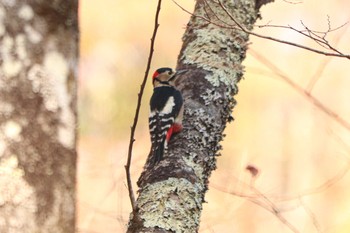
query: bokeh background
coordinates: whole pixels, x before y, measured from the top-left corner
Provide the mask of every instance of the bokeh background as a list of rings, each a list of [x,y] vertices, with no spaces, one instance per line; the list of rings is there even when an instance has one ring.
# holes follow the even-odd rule
[[[245,63],[246,71],[244,78],[239,84],[238,102],[233,114],[236,120],[226,127],[222,153],[217,162],[217,169],[212,175],[202,214],[200,232],[205,233],[219,232],[272,233],[303,232],[350,233],[350,131],[336,121],[341,118],[350,123],[350,63],[348,59],[329,57],[251,36],[251,42]],[[124,167],[126,159],[130,129],[134,116],[138,91],[144,74],[148,57],[150,40],[154,24],[154,17],[157,1],[80,0],[81,51],[79,83],[79,130],[78,197],[77,208],[78,232],[89,233],[106,233],[125,232],[131,208],[127,191]],[[257,25],[283,25],[303,29],[302,23],[312,30],[325,31],[343,26],[327,34],[329,42],[344,53],[350,54],[350,28],[348,23],[350,19],[350,0],[316,1],[284,1],[280,0],[262,7],[262,20],[257,21]],[[171,1],[164,0],[160,16],[160,26],[156,40],[155,52],[151,70],[165,66],[174,67],[181,45],[181,41],[189,16]],[[150,147],[148,128],[148,101],[152,92],[151,82],[148,82],[141,109],[138,127],[136,131],[132,167],[133,182],[138,179]],[[255,28],[258,33],[322,49],[318,44],[290,30],[271,27]],[[287,78],[305,90],[311,90],[312,95],[337,115],[330,116],[318,107],[304,94],[288,83]],[[178,0],[181,6],[192,12],[195,1]],[[258,176],[252,177],[246,166],[258,169]]]

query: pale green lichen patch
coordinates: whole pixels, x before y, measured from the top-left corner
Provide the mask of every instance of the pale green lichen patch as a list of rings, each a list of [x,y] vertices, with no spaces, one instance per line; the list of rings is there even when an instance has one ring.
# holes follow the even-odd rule
[[[27,21],[32,19],[34,15],[33,9],[29,6],[29,5],[26,4],[22,5],[18,11],[18,16],[24,20],[26,20]]]
[[[49,111],[53,111],[51,112],[57,111],[59,106],[57,98],[53,90],[52,91],[52,86],[55,84],[53,79],[50,77],[44,69],[42,65],[38,64],[34,64],[30,69],[28,72],[28,79],[31,81],[32,87],[33,92],[37,93],[40,92],[43,98],[45,108]]]
[[[5,15],[5,10],[1,5],[0,7],[0,36],[3,36],[5,33],[5,25],[3,21],[4,21]]]
[[[20,60],[15,57],[14,56],[14,40],[13,38],[9,36],[5,36],[2,41],[2,45],[0,49],[0,53],[3,61],[1,67],[2,72],[5,76],[10,78],[15,76],[18,75],[22,68],[22,64]]]
[[[204,101],[205,105],[209,105],[215,102],[218,102],[220,105],[222,102],[223,95],[220,93],[213,90],[207,89],[201,96]]]
[[[20,61],[13,59],[9,58],[11,59],[4,60],[3,64],[2,65],[2,70],[5,76],[6,75],[8,77],[13,77],[17,75],[18,75],[22,68],[22,63]]]
[[[2,129],[4,133],[4,136],[9,139],[13,140],[18,141],[20,140],[19,136],[20,136],[21,129],[22,127],[17,122],[13,121],[8,121],[3,125]]]
[[[26,34],[27,35],[30,42],[34,44],[36,44],[40,42],[43,38],[43,36],[30,25],[25,25],[24,30]]]
[[[71,98],[67,88],[68,77],[69,67],[68,62],[60,52],[54,50],[47,53],[44,58],[44,68],[49,77],[54,84],[50,86],[56,89],[54,93],[56,94],[54,98],[49,99],[50,103],[55,105],[60,106],[61,112],[61,119],[64,124],[59,127],[58,136],[59,141],[64,145],[69,148],[73,148],[75,135],[74,130],[74,125],[75,123],[74,118],[74,114],[70,108]]]
[[[68,75],[69,68],[66,60],[62,53],[61,53],[56,50],[52,50],[52,51],[46,53],[45,55],[43,64],[48,74],[59,82],[64,83],[65,83]]]
[[[30,61],[27,56],[27,51],[25,45],[25,35],[20,33],[14,37],[8,36],[9,35],[4,36],[0,50],[0,53],[3,60],[1,67],[1,71],[6,78],[10,78],[15,77],[21,72],[24,67],[29,65]]]
[[[197,39],[188,44],[184,52],[182,57],[184,64],[193,64],[209,72],[205,77],[214,87],[218,87],[221,82],[227,85],[229,85],[238,78],[237,69],[233,69],[233,64],[237,63],[240,59],[240,55],[232,51],[231,47],[233,46],[239,48],[239,46],[233,44],[235,43],[234,38],[230,39],[223,33],[221,28],[207,27],[208,28],[195,29],[194,34],[196,35]]]
[[[213,25],[200,18],[195,18],[189,27],[193,30],[189,37],[185,36],[183,41],[190,40],[182,54],[181,60],[185,64],[194,65],[207,71],[205,78],[208,81],[215,87],[219,87],[221,83],[230,88],[229,92],[236,92],[236,88],[234,84],[239,81],[243,74],[243,66],[240,64],[245,57],[247,46],[248,34],[238,29],[230,17],[217,3],[211,2],[205,2],[211,7],[201,7],[197,10],[196,15],[212,19]],[[251,1],[222,1],[231,14],[237,21],[241,23],[248,29],[251,29],[256,17],[254,5]],[[204,27],[201,25],[208,24]],[[212,16],[210,18],[208,14]]]
[[[16,3],[18,1],[14,0],[4,0],[6,1],[2,1],[2,4],[9,7],[13,7]]]
[[[27,51],[25,45],[25,35],[23,34],[18,34],[15,39],[15,43],[16,53],[18,57],[18,59],[22,61],[26,61],[27,64],[25,65],[28,65],[30,61],[29,60],[27,55]]]
[[[222,131],[223,127],[220,123],[216,121],[217,117],[215,114],[219,114],[212,112],[210,113],[205,111],[203,108],[193,110],[189,109],[186,110],[186,114],[192,118],[197,119],[192,125],[196,131],[195,130],[196,134],[188,135],[188,140],[191,140],[193,147],[204,148],[207,152],[209,156],[214,156],[214,153],[222,147],[218,144],[222,139]]]
[[[73,148],[75,143],[75,139],[74,126],[75,122],[73,113],[70,106],[71,98],[67,88],[69,67],[68,62],[63,55],[52,47],[51,50],[44,55],[43,65],[37,64],[33,65],[28,72],[28,78],[31,82],[32,86],[32,90],[36,93],[41,93],[43,100],[46,109],[53,112],[60,111],[60,116],[62,124],[60,124],[57,135],[58,138],[61,143],[68,148]]]
[[[42,89],[42,93],[45,99],[45,104],[47,109],[52,111],[56,111],[60,106],[64,108],[67,104],[67,94],[66,85],[68,69],[68,65],[63,56],[63,55],[55,50],[54,50],[45,54],[43,65],[42,69],[37,69],[44,74],[42,78],[48,80],[46,83],[43,79],[39,82],[43,84]]]
[[[6,102],[0,102],[0,111],[2,115],[6,117],[10,115],[14,110],[14,107],[10,104]]]
[[[202,199],[201,195],[202,187],[195,183],[194,184],[185,179],[170,178],[167,180],[155,183],[145,186],[139,196],[137,203],[140,210],[140,216],[144,221],[144,227],[157,227],[178,233],[187,232],[196,232],[196,230],[200,220],[200,211],[198,211],[201,207]]]
[[[204,175],[204,170],[202,166],[194,161],[196,158],[197,154],[194,152],[190,152],[188,157],[183,157],[185,164],[193,169],[196,176],[199,180],[199,184],[201,184],[205,183],[204,180],[203,173]],[[203,188],[204,190],[204,187]]]
[[[1,141],[2,137],[0,133],[0,158],[3,156],[6,148],[6,145],[4,141],[2,139]]]
[[[21,177],[24,175],[24,171],[21,169],[17,168],[18,166],[18,161],[16,157],[16,156],[13,155],[1,160],[0,167],[0,177],[2,176],[11,174],[13,177],[14,178]],[[1,191],[0,193],[1,195]]]
[[[0,206],[2,206],[0,217],[0,223],[2,220],[6,221],[8,228],[13,230],[16,229],[14,232],[21,232],[21,228],[23,230],[24,225],[21,225],[21,219],[25,216],[28,220],[26,223],[26,227],[36,224],[34,222],[29,220],[35,217],[36,209],[36,200],[32,196],[34,192],[33,188],[25,181],[24,176],[24,171],[18,167],[18,161],[15,155],[10,156],[0,160],[0,187],[6,187],[0,194]],[[21,205],[24,208],[16,208]],[[8,216],[13,216],[12,218],[8,219]],[[32,217],[29,215],[27,215],[31,213],[33,215]],[[5,225],[0,225],[2,227]]]

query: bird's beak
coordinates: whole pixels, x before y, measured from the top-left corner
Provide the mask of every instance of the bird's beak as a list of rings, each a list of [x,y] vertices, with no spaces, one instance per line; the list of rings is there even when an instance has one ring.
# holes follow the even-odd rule
[[[188,71],[187,69],[182,69],[184,70],[179,70],[175,72],[175,74],[167,81],[172,81],[173,80],[179,75],[184,73]]]
[[[175,75],[173,76],[177,76],[184,73],[188,71],[187,69],[182,69],[184,70],[180,70],[176,71]]]

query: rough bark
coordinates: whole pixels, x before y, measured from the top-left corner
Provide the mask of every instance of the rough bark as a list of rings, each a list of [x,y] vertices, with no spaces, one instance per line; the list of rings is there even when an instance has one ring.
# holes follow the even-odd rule
[[[219,4],[209,1],[197,0],[194,12],[188,24],[183,40],[183,46],[179,55],[177,69],[186,69],[190,70],[179,78],[177,85],[182,92],[185,101],[184,130],[170,141],[168,153],[159,165],[152,167],[147,163],[138,183],[139,187],[139,195],[136,202],[136,210],[132,215],[129,224],[128,232],[198,232],[200,217],[205,193],[208,188],[208,179],[211,173],[216,167],[216,156],[221,147],[219,143],[224,138],[223,131],[227,123],[233,119],[231,115],[235,102],[233,97],[238,91],[237,85],[243,74],[242,62],[246,54],[248,39],[248,35],[242,31],[219,27],[204,20],[198,16],[206,17],[223,26],[222,20],[232,25],[232,21]],[[226,0],[222,2],[237,21],[248,30],[252,30],[254,24],[258,16],[258,10],[253,0]]]
[[[26,233],[55,232],[69,233],[74,232],[75,222],[75,185],[76,163],[76,76],[78,48],[77,0],[67,1],[62,0],[48,1],[32,0],[24,1],[14,0],[8,1],[2,0],[0,4],[0,177],[0,232]]]

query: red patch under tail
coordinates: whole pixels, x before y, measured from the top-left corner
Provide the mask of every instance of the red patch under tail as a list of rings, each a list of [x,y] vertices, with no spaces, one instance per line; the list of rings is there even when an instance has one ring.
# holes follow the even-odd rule
[[[182,131],[183,127],[182,124],[174,123],[172,127],[173,129],[173,133],[180,133],[178,132]]]
[[[175,126],[171,126],[168,131],[166,136],[166,140],[168,143],[173,133],[174,127]]]

